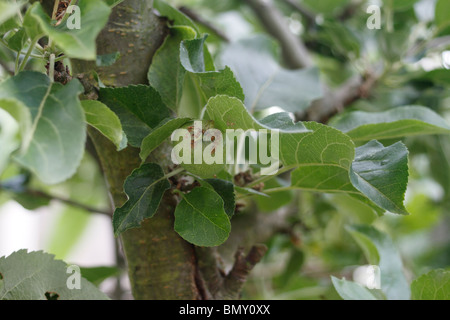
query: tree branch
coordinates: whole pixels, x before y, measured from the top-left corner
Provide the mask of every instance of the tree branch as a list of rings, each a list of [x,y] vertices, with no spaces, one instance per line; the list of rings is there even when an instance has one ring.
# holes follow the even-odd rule
[[[199,270],[202,277],[201,280],[206,293],[204,295],[206,299],[227,300],[232,300],[239,299],[240,294],[249,274],[256,264],[260,262],[268,249],[264,244],[257,244],[252,246],[247,255],[244,254],[244,248],[240,246],[237,250],[234,257],[235,258],[233,266],[227,275],[220,266],[220,259],[216,248],[196,248],[196,252],[199,257]]]
[[[190,18],[196,22],[208,28],[220,38],[226,42],[230,42],[230,40],[226,34],[221,30],[219,29],[213,24],[205,19],[197,13],[195,12],[191,9],[187,7],[183,6],[182,6],[178,9]]]
[[[346,107],[355,101],[361,98],[367,98],[379,79],[378,75],[369,72],[366,76],[367,77],[355,76],[351,78],[341,86],[334,91],[332,91],[328,88],[324,88],[325,93],[323,98],[313,103],[303,116],[300,116],[296,119],[299,121],[303,120],[314,121],[322,123],[327,123],[330,118],[341,111]]]
[[[273,4],[272,0],[245,0],[252,9],[262,24],[271,35],[278,40],[281,46],[285,62],[289,68],[296,69],[308,67],[312,65],[312,60],[307,49],[299,37],[295,35],[290,31],[289,27],[285,21],[285,17],[281,13]]]
[[[108,216],[111,217],[113,212],[105,210],[96,208],[65,198],[54,195],[49,194],[45,192],[38,190],[30,189],[26,189],[26,190],[22,192],[24,194],[44,199],[50,200],[54,200],[76,208],[77,208],[93,213],[103,214]],[[0,188],[1,190],[1,185]]]

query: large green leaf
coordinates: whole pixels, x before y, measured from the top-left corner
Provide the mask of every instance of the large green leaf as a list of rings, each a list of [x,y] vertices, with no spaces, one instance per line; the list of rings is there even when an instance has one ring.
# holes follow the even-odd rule
[[[356,149],[356,155],[350,173],[350,178],[353,186],[380,207],[393,213],[402,214],[409,214],[403,204],[408,181],[408,151],[404,144],[400,142],[385,148],[379,141],[372,141]]]
[[[354,146],[350,138],[336,129],[313,122],[303,124],[299,123],[294,124],[292,120],[284,113],[274,114],[258,123],[249,113],[239,99],[223,96],[217,96],[208,101],[207,110],[210,118],[214,120],[216,127],[223,131],[227,129],[241,129],[245,130],[252,129],[280,129],[279,150],[279,157],[284,166],[299,167],[292,173],[292,185],[299,188],[316,191],[331,192],[335,191],[358,192],[351,185],[348,174],[354,157]]]
[[[151,87],[142,85],[132,85],[127,87],[113,88],[100,88],[99,100],[108,106],[119,118],[127,137],[129,144],[135,147],[140,147],[143,139],[150,133],[152,129],[157,127],[162,121],[170,116],[169,111],[162,101],[160,96],[156,90]]]
[[[129,229],[139,227],[142,221],[147,218],[151,218],[156,212],[158,208],[165,191],[170,188],[170,183],[165,177],[163,170],[158,164],[144,164],[139,168],[134,170],[130,176],[126,180],[124,184],[124,189],[129,199],[122,207],[116,209],[113,216],[113,222],[114,232],[116,236]]]
[[[150,132],[148,136],[143,139],[141,147],[140,156],[143,161],[149,156],[151,152],[159,146],[163,141],[171,136],[174,131],[191,120],[188,118],[167,118],[162,121],[159,125]]]
[[[279,131],[279,158],[284,166],[295,169],[292,173],[291,183],[292,187],[311,191],[326,192],[343,192],[358,196],[362,194],[383,209],[398,213],[406,213],[403,204],[403,198],[406,188],[408,173],[406,148],[400,144],[385,148],[376,141],[358,149],[358,160],[353,163],[355,155],[355,148],[351,139],[339,130],[315,122],[295,123],[284,113],[274,114],[259,122],[254,119],[245,108],[240,100],[225,96],[217,96],[208,100],[207,111],[217,128],[224,132],[228,129],[273,129],[277,127]],[[367,160],[377,156],[378,160],[374,158],[372,163]],[[378,168],[382,163],[383,169]],[[394,184],[398,188],[391,188]]]
[[[46,300],[49,294],[57,295],[58,300],[105,300],[109,298],[86,279],[81,278],[81,289],[69,289],[67,283],[71,274],[67,272],[67,264],[60,260],[54,260],[54,256],[41,251],[28,253],[26,250],[21,250],[11,254],[9,257],[0,257],[0,272],[3,278],[3,287],[0,286],[0,300]]]
[[[201,187],[197,187],[187,194],[183,196],[175,211],[175,231],[178,232],[183,239],[198,246],[217,246],[223,243],[228,237],[231,229],[231,225],[228,217],[224,209],[224,204],[222,199],[216,192],[209,188]]]
[[[355,282],[344,280],[346,279],[339,279],[332,276],[331,278],[334,287],[341,297],[345,300],[378,300],[370,291],[370,290]]]
[[[371,113],[358,111],[347,113],[337,117],[330,122],[330,125],[344,132],[356,141],[366,141],[374,139],[389,139],[410,136],[430,134],[450,134],[450,125],[440,116],[428,108],[419,106],[407,106],[403,107],[398,107],[384,112],[376,113]]]
[[[439,269],[437,270],[433,270],[421,276],[417,279],[412,282],[411,286],[412,296],[412,300],[450,300],[450,271],[446,270]]]
[[[289,112],[298,112],[307,108],[311,102],[322,97],[322,86],[320,82],[318,70],[316,68],[300,70],[288,70],[281,67],[270,52],[272,45],[269,39],[262,37],[259,37],[248,40],[242,40],[229,45],[224,51],[221,58],[223,64],[229,66],[233,71],[237,79],[243,88],[245,95],[245,105],[251,111],[270,107],[274,106],[278,106]]]
[[[89,60],[96,60],[96,45],[95,40],[108,21],[111,10],[109,6],[102,1],[79,0],[77,4],[80,9],[81,15],[80,19],[82,28],[70,30],[65,22],[55,27],[51,25],[51,18],[47,15],[39,2],[34,3],[28,10],[24,21],[24,25],[30,38],[34,39],[37,35],[48,35],[54,42],[57,46],[61,48],[68,57]]]
[[[381,277],[381,289],[389,300],[406,300],[410,298],[410,288],[403,272],[403,265],[399,254],[394,244],[388,235],[379,231],[371,226],[361,225],[358,225],[347,228],[348,231],[363,250],[369,263],[380,267]]]
[[[150,83],[160,94],[165,104],[170,108],[177,111],[181,98],[184,80],[186,73],[185,68],[181,65],[180,58],[180,45],[183,40],[196,38],[196,31],[190,27],[180,26],[178,27],[172,27],[170,30],[170,34],[165,40],[163,44],[154,55],[148,74],[148,79]]]
[[[50,83],[50,79],[45,74],[34,72],[23,72],[11,78],[0,84],[0,99],[15,99],[28,108],[32,121],[32,125],[23,136],[23,152],[14,157],[20,164],[35,173],[45,183],[52,184],[64,181],[74,174],[82,158],[86,135],[86,127],[84,115],[78,96],[84,90],[77,79],[64,86],[59,83]]]
[[[349,170],[354,157],[354,146],[350,138],[339,131],[327,126],[312,122],[305,124],[306,128],[314,131],[302,137],[299,134],[282,136],[280,140],[281,145],[280,147],[283,164],[290,166],[290,165],[299,167],[293,171],[291,182],[292,186],[306,190],[326,192],[340,192],[357,193],[357,191],[352,185],[349,178]]]
[[[122,128],[120,121],[116,114],[109,109],[106,105],[98,101],[90,100],[82,100],[82,106],[85,112],[86,120],[88,124],[95,128],[116,145],[117,149],[120,149],[122,140],[124,139]]]

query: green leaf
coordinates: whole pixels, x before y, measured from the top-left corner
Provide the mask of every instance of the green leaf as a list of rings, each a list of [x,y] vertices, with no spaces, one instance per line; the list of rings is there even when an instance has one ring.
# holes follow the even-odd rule
[[[99,100],[108,106],[119,118],[129,142],[133,147],[140,147],[143,139],[150,133],[152,129],[157,127],[162,121],[170,116],[169,111],[162,101],[157,91],[151,87],[142,85],[132,85],[127,87],[113,88],[100,88],[99,96]]]
[[[21,250],[11,254],[9,257],[0,257],[0,272],[3,277],[3,286],[0,290],[0,300],[47,300],[46,294],[52,293],[57,294],[58,300],[105,300],[109,298],[86,279],[81,278],[81,289],[69,289],[67,283],[71,274],[67,273],[67,264],[60,260],[54,260],[54,256],[41,251],[28,253],[26,250]]]
[[[151,218],[156,212],[158,208],[165,191],[170,188],[170,183],[165,177],[164,172],[158,164],[143,164],[140,168],[134,170],[124,183],[124,190],[129,199],[122,207],[116,209],[113,216],[113,222],[114,232],[116,236],[129,229],[139,227],[142,221],[147,218]]]
[[[18,148],[20,144],[18,137],[19,129],[19,125],[15,119],[7,112],[1,108],[2,104],[2,101],[0,101],[0,144],[1,148],[0,157],[0,175],[5,168],[9,158],[10,154]]]
[[[306,128],[314,132],[301,136],[300,134],[281,136],[280,141],[280,148],[281,158],[284,165],[299,166],[291,173],[291,185],[298,188],[312,191],[357,193],[357,191],[352,185],[349,178],[349,172],[354,156],[355,148],[350,138],[336,129],[316,123],[311,122],[305,124]]]
[[[178,108],[182,94],[182,90],[186,71],[180,61],[180,45],[183,40],[196,38],[196,32],[192,27],[179,26],[170,28],[170,34],[165,40],[162,46],[158,49],[153,58],[148,74],[149,83],[159,92],[165,104],[170,108],[174,110]]]
[[[97,55],[96,62],[96,66],[100,67],[104,67],[113,65],[120,57],[120,52],[116,52],[114,53],[101,55]]]
[[[229,235],[231,229],[231,225],[228,217],[224,209],[224,204],[222,198],[214,191],[209,188],[199,187],[194,189],[189,193],[183,196],[175,211],[175,230],[182,238],[191,243],[198,246],[217,246],[225,242]]]
[[[89,60],[96,60],[96,45],[95,40],[108,21],[109,16],[111,12],[111,8],[102,1],[79,0],[77,4],[80,9],[81,17],[80,16],[81,25],[81,29],[69,29],[66,23],[62,23],[56,27],[52,26],[51,18],[45,12],[40,3],[36,2],[29,8],[24,19],[24,25],[31,40],[44,33],[50,37],[58,47],[60,47],[68,57]]]
[[[450,271],[446,270],[438,269],[437,270],[433,270],[421,276],[412,282],[411,287],[412,295],[411,300],[450,300]]]
[[[206,107],[208,114],[213,121],[214,119],[214,126],[224,132],[228,129],[241,129],[246,130],[253,129],[257,130],[262,129],[279,129],[281,134],[286,133],[286,135],[311,133],[312,131],[306,128],[305,124],[299,123],[294,123],[292,119],[285,113],[278,113],[265,118],[259,122],[247,111],[242,101],[237,98],[223,95],[220,95],[210,98]],[[291,149],[289,153],[293,153]]]
[[[216,71],[213,60],[205,44],[207,34],[202,38],[182,41],[180,50],[180,60],[182,65],[188,73],[186,80],[186,84],[184,88],[188,91],[182,98],[181,108],[195,109],[196,112],[194,117],[200,116],[200,111],[203,109],[209,98],[218,95],[226,95],[234,97],[244,101],[245,97],[241,86],[234,76],[233,72],[227,67],[220,71]],[[189,103],[195,105],[185,105],[183,99],[186,99],[186,95],[193,95],[195,101]]]
[[[393,213],[409,215],[403,203],[408,181],[408,151],[406,147],[403,143],[399,142],[386,148],[377,141],[372,141],[356,149],[356,155],[350,173],[350,178],[353,186],[380,207]]]
[[[339,279],[332,276],[331,278],[334,287],[340,296],[345,300],[378,300],[370,291],[370,290],[362,286],[361,284],[343,279]]]
[[[27,35],[24,28],[20,28],[12,37],[8,39],[8,47],[17,52],[21,52],[25,45],[28,39]]]
[[[211,72],[199,73],[195,74],[198,80],[200,88],[202,89],[205,96],[206,100],[214,96],[219,95],[226,95],[237,98],[243,101],[245,98],[243,90],[230,68],[226,67],[223,70]]]
[[[235,195],[234,184],[228,181],[220,179],[217,179],[207,179],[201,182],[206,182],[210,186],[211,186],[216,193],[221,197],[224,203],[224,209],[226,213],[230,219],[234,215],[236,203],[235,202]]]
[[[224,96],[218,96],[210,99],[207,105],[208,114],[214,121],[216,127],[224,132],[228,129],[241,129],[245,130],[252,129],[271,129],[280,128],[280,159],[284,166],[298,167],[292,174],[292,186],[314,191],[335,192],[358,192],[351,184],[349,177],[349,170],[354,157],[354,145],[350,138],[336,129],[314,122],[294,124],[292,120],[284,113],[274,115],[258,123],[248,112],[240,100]]]
[[[173,26],[187,26],[198,32],[197,27],[191,19],[178,10],[171,6],[164,0],[153,0],[153,6],[159,13],[163,17],[167,17]]]
[[[344,132],[348,135],[355,141],[366,141],[374,139],[388,139],[419,135],[432,134],[450,134],[450,125],[440,116],[428,108],[419,106],[406,106],[404,107],[398,107],[384,112],[376,113],[372,113],[359,111],[351,112],[335,118],[330,122],[330,125]]]
[[[117,276],[120,274],[120,270],[116,267],[91,267],[87,268],[79,268],[81,269],[81,273],[83,277],[92,283],[97,286],[99,285],[105,280],[111,277]]]
[[[182,41],[180,48],[180,61],[183,66],[188,72],[195,73],[203,73],[209,71],[215,71],[214,63],[207,50],[205,46],[207,35],[202,38]]]
[[[26,2],[24,1],[4,1],[0,2],[0,24],[1,24],[17,14],[21,8]]]
[[[61,182],[71,177],[75,172],[82,158],[84,152],[86,133],[86,127],[84,115],[78,96],[84,90],[78,80],[74,80],[64,86],[59,83],[50,83],[50,79],[45,74],[34,72],[24,72],[7,80],[0,84],[0,99],[15,99],[27,107],[32,119],[32,125],[23,138],[23,152],[15,157],[16,161],[36,174],[44,183],[53,184]]]
[[[160,124],[151,131],[148,136],[143,139],[141,147],[140,156],[143,161],[145,161],[152,151],[156,149],[164,140],[168,138],[172,135],[173,131],[181,127],[185,124],[191,120],[188,118],[168,118],[163,120]]]
[[[81,103],[85,113],[86,120],[88,124],[95,128],[116,145],[117,149],[120,150],[121,143],[124,138],[122,127],[119,119],[115,113],[110,110],[107,106],[102,103],[98,101],[90,100],[85,100],[81,102]]]
[[[408,300],[410,297],[410,288],[403,272],[403,266],[400,255],[392,241],[388,235],[379,231],[371,226],[361,225],[358,225],[347,228],[347,230],[363,250],[370,264],[375,265],[379,265],[381,274],[381,289],[389,300]]]
[[[230,45],[225,49],[221,58],[223,64],[229,66],[233,71],[237,79],[243,88],[245,95],[245,104],[250,111],[263,109],[274,106],[278,106],[289,112],[298,112],[308,108],[311,102],[322,97],[322,86],[319,77],[318,69],[287,70],[282,68],[269,51],[272,46],[271,40],[262,36],[248,40],[241,40]]]

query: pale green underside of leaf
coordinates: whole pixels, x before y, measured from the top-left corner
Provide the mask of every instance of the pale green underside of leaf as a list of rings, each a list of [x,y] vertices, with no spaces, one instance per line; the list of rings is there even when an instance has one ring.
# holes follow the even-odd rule
[[[361,284],[343,279],[339,279],[332,276],[331,278],[334,287],[340,296],[345,300],[377,300],[377,298],[366,288],[361,285]]]
[[[170,188],[170,184],[168,180],[164,178],[164,173],[161,167],[156,164],[151,163],[149,164],[144,164],[139,168],[134,170],[130,176],[126,180],[124,186],[124,190],[128,197],[128,201],[121,207],[116,209],[113,216],[113,222],[114,232],[116,236],[129,229],[139,227],[142,221],[147,218],[151,218],[156,212],[158,208],[165,191]]]
[[[88,124],[95,128],[112,142],[120,150],[121,143],[124,137],[121,124],[119,119],[115,113],[110,110],[107,106],[102,103],[98,101],[90,100],[85,100],[81,102],[85,113],[86,120]]]
[[[32,72],[24,72],[0,84],[0,99],[15,99],[27,108],[32,120],[31,127],[25,126],[26,132],[22,133],[23,151],[15,156],[16,161],[36,174],[44,183],[53,184],[61,182],[71,177],[75,172],[83,156],[86,136],[86,127],[84,114],[78,96],[84,90],[77,79],[64,86],[58,83],[51,84],[48,77],[42,73]]]
[[[403,265],[398,251],[388,235],[379,231],[372,226],[362,225],[358,225],[347,228],[348,231],[362,249],[369,263],[380,267],[381,277],[381,289],[389,300],[408,300],[410,297],[410,290],[409,285],[403,272]]]
[[[399,107],[383,112],[377,113],[373,113],[358,111],[347,113],[332,120],[330,125],[344,132],[348,135],[355,141],[366,141],[374,139],[388,139],[419,135],[432,134],[450,134],[450,125],[443,118],[433,111],[428,108],[419,106],[406,106],[404,107]]]
[[[450,300],[450,270],[436,269],[438,270],[433,270],[421,276],[412,282],[411,287],[412,295],[411,300]]]
[[[399,142],[386,148],[380,143],[376,141],[371,141],[365,145],[356,149],[356,156],[350,172],[350,179],[355,188],[365,195],[379,206],[389,211],[394,213],[407,215],[408,213],[403,203],[408,181],[408,151],[406,147],[403,143]]]
[[[21,250],[11,254],[9,257],[0,257],[0,272],[3,276],[3,287],[0,286],[0,300],[46,300],[45,293],[48,292],[59,294],[59,300],[105,300],[109,299],[105,294],[100,291],[92,284],[85,279],[81,277],[81,289],[69,289],[67,285],[68,278],[73,274],[67,273],[67,264],[60,260],[54,260],[54,256],[41,251],[28,253],[26,250]]]
[[[222,199],[216,192],[209,188],[201,187],[197,187],[187,194],[183,196],[175,211],[175,231],[179,233],[182,238],[191,243],[198,246],[217,246],[223,243],[228,237],[231,229],[231,225],[228,217],[224,209],[224,203]]]
[[[385,148],[377,142],[375,150],[378,159],[370,160],[373,155],[374,149],[367,147],[362,147],[357,149],[359,153],[359,161],[353,162],[355,157],[355,147],[350,137],[338,130],[315,122],[295,123],[285,114],[275,114],[259,122],[254,119],[248,112],[241,101],[235,98],[224,96],[217,96],[208,100],[207,111],[217,128],[224,132],[228,129],[258,130],[263,129],[280,128],[280,159],[283,165],[295,169],[291,176],[291,186],[305,190],[323,192],[343,192],[356,195],[362,194],[383,209],[396,213],[406,214],[403,204],[408,174],[407,161],[407,152],[403,145],[397,145]],[[377,162],[383,164],[383,170],[378,167]],[[399,155],[395,151],[402,151]],[[374,163],[368,161],[363,163],[367,159]]]
[[[89,60],[96,60],[96,47],[95,40],[108,21],[108,18],[111,12],[111,8],[102,1],[79,0],[77,4],[79,6],[81,14],[81,24],[80,29],[75,29],[69,30],[65,21],[56,27],[51,25],[51,19],[44,11],[40,3],[34,3],[27,13],[25,18],[24,25],[30,37],[33,38],[40,34],[48,35],[54,42],[57,46],[61,48],[68,57]]]
[[[244,90],[246,107],[251,111],[263,109],[274,106],[278,106],[286,111],[293,112],[298,112],[307,108],[313,101],[322,97],[323,93],[318,70],[316,68],[297,70],[288,70],[281,67],[270,52],[272,44],[268,38],[262,37],[238,41],[229,45],[224,51],[221,57],[223,65],[229,66]]]

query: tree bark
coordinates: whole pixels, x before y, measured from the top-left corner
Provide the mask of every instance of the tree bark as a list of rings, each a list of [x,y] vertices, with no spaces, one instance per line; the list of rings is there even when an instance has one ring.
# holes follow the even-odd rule
[[[164,197],[159,209],[153,218],[144,221],[141,228],[131,229],[121,235],[133,295],[135,299],[196,299],[200,298],[196,282],[196,268],[194,248],[180,237],[173,229],[174,212],[176,201],[169,191]],[[115,7],[106,26],[97,39],[98,54],[105,54],[120,52],[120,59],[110,67],[96,67],[94,62],[72,61],[74,74],[84,74],[84,78],[91,79],[91,71],[96,70],[105,85],[118,87],[136,84],[148,84],[147,72],[154,54],[168,33],[166,22],[155,15],[152,10],[152,1],[134,0],[127,0]],[[89,134],[96,148],[109,189],[114,207],[121,207],[127,199],[123,189],[124,180],[134,169],[140,166],[139,150],[130,147],[118,153],[114,145],[94,130],[89,130]],[[161,159],[167,158],[167,150],[161,148],[151,156],[161,165]],[[162,165],[166,172],[168,166]]]

